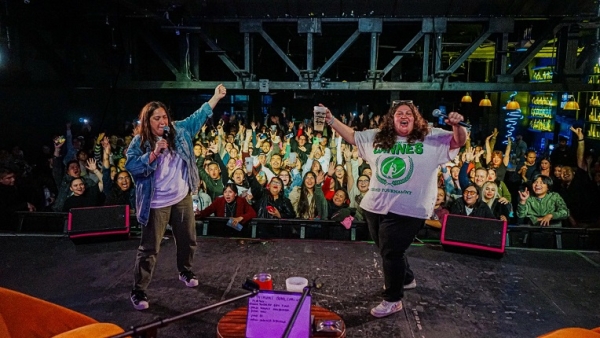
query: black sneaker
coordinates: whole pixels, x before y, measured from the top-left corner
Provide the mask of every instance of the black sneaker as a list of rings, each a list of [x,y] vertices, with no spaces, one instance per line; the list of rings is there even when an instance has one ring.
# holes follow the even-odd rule
[[[149,308],[149,305],[147,296],[145,292],[141,290],[133,290],[131,293],[130,299],[133,305],[136,310],[144,310]]]
[[[190,271],[184,271],[179,274],[179,280],[184,282],[187,287],[194,287],[198,286],[198,280],[196,276]]]

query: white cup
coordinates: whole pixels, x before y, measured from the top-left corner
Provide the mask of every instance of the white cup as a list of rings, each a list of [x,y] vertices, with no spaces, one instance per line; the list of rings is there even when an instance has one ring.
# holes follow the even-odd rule
[[[286,290],[289,292],[303,292],[304,287],[308,286],[308,281],[306,278],[300,277],[291,277],[286,279]]]
[[[324,107],[318,106],[314,106],[314,130],[317,131],[323,131],[324,125],[325,124],[326,108]]]

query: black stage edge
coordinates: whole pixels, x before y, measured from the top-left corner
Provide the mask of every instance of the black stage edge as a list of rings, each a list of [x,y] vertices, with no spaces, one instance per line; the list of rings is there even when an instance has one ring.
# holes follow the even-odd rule
[[[164,240],[153,280],[148,291],[151,309],[141,312],[134,310],[128,298],[132,282],[132,271],[138,240],[108,241],[76,245],[65,237],[0,237],[0,286],[15,290],[59,304],[104,322],[112,322],[127,330],[131,327],[176,316],[246,293],[241,287],[246,278],[263,271],[272,273],[275,289],[285,289],[285,278],[292,276],[317,277],[324,287],[313,291],[313,303],[338,313],[345,321],[349,337],[532,337],[563,327],[597,327],[600,322],[600,313],[597,306],[600,302],[600,253],[594,252],[509,248],[502,259],[445,251],[438,245],[413,245],[408,252],[412,268],[416,272],[417,289],[406,292],[403,311],[379,320],[369,315],[369,309],[379,303],[383,282],[380,261],[373,244],[364,242],[303,240],[246,241],[242,244],[234,239],[199,237],[194,269],[200,281],[199,287],[191,289],[178,280],[175,259],[175,247],[172,239]],[[189,317],[158,330],[159,337],[215,337],[217,323],[225,313],[247,303],[240,301],[208,312]]]

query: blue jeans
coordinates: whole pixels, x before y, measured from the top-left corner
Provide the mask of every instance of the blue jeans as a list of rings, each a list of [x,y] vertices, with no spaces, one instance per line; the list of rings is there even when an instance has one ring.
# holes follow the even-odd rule
[[[378,248],[382,259],[382,264],[386,289],[383,293],[383,299],[390,302],[396,302],[403,298],[404,285],[411,283],[414,279],[414,275],[405,256],[405,252],[409,247],[418,232],[424,224],[424,220],[416,218],[389,213],[384,215],[372,213],[365,210],[365,217],[368,224],[370,234]]]

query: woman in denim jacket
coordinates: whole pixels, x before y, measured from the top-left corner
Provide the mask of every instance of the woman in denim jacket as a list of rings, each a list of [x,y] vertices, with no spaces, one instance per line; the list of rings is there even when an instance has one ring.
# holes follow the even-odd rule
[[[226,89],[222,84],[215,88],[214,96],[191,115],[182,121],[172,121],[167,108],[163,103],[154,101],[147,104],[142,109],[139,118],[140,123],[127,152],[126,168],[132,175],[136,185],[136,206],[138,222],[142,225],[142,236],[134,268],[134,284],[130,299],[136,310],[144,310],[150,306],[145,292],[149,284],[160,247],[161,240],[165,232],[167,224],[171,225],[177,246],[177,267],[180,273],[178,278],[189,287],[198,286],[198,280],[191,270],[193,257],[196,247],[196,236],[195,221],[191,193],[198,191],[199,175],[195,163],[193,138],[208,118],[212,116],[212,111],[220,99],[226,95]]]

